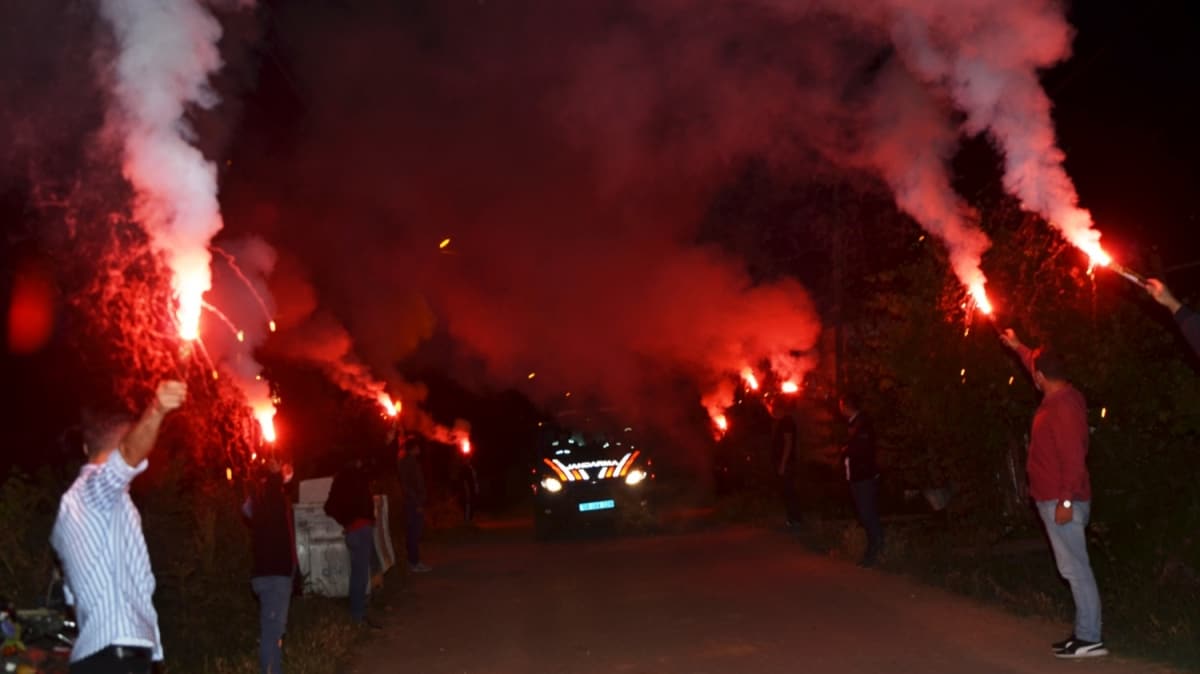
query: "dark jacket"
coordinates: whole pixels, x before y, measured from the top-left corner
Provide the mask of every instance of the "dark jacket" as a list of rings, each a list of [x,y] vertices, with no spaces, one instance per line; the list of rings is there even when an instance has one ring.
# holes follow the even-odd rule
[[[408,451],[403,459],[398,462],[398,467],[405,507],[422,507],[426,497],[424,477],[418,455],[412,451]]]
[[[848,482],[857,482],[871,479],[877,476],[879,472],[876,461],[876,440],[873,427],[868,417],[861,410],[849,422],[847,443],[842,454],[842,460]]]
[[[475,495],[479,493],[479,487],[477,473],[472,463],[468,459],[463,459],[460,463],[458,468],[457,475],[458,488],[460,495],[468,500],[472,500]]]
[[[777,421],[773,433],[771,458],[772,456],[772,474],[777,474],[782,463],[785,476],[794,474],[797,463],[797,447],[798,443],[796,422],[791,415],[785,415]],[[787,454],[785,463],[785,453]]]
[[[1185,306],[1181,306],[1174,316],[1181,329],[1186,340],[1196,354],[1200,355],[1200,315]]]
[[[350,527],[354,522],[364,520],[373,523],[375,512],[374,501],[370,487],[370,478],[365,467],[350,464],[343,468],[334,478],[324,508],[327,514],[345,528]]]
[[[297,563],[292,506],[282,476],[278,473],[269,473],[256,483],[245,505],[245,512],[251,533],[253,566],[251,576],[293,576],[297,568]]]

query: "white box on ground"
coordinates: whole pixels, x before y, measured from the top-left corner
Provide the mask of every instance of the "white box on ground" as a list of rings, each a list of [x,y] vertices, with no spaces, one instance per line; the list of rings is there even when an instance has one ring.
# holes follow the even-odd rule
[[[324,505],[333,478],[319,478],[300,483],[300,498],[294,509],[295,535],[299,568],[305,583],[305,592],[330,597],[347,597],[349,588],[350,561],[342,527],[324,512]],[[376,560],[372,572],[385,572],[394,565],[394,554],[388,523],[388,500],[386,495],[374,495],[376,521],[375,536]],[[366,591],[370,591],[370,573],[368,575]]]

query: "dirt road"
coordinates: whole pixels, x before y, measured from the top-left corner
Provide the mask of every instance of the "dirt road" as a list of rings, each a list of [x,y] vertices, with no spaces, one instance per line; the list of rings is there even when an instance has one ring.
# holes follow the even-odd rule
[[[1069,632],[1069,626],[1019,618],[889,575],[811,554],[785,534],[753,530],[725,530],[663,537],[536,543],[522,536],[486,537],[480,542],[431,546],[427,554],[436,571],[411,579],[409,589],[384,612],[385,629],[353,669],[357,674],[530,673],[790,673],[867,674],[890,673],[953,674],[1145,673],[1170,671],[1113,657],[1073,662],[1053,658],[1047,644]]]

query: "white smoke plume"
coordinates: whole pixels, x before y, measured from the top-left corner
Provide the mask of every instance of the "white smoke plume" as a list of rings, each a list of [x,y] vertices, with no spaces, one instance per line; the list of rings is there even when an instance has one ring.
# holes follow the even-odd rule
[[[1065,155],[1057,145],[1051,114],[1051,101],[1039,82],[1038,72],[1069,57],[1072,32],[1060,3],[1043,0],[893,0],[892,37],[905,62],[928,83],[946,90],[966,116],[965,131],[971,134],[987,132],[1005,156],[1004,187],[1028,209],[1044,217],[1065,239],[1100,261],[1106,259],[1099,247],[1100,233],[1094,229],[1091,214],[1078,206],[1078,194],[1063,166]]]
[[[986,236],[975,224],[977,214],[952,188],[949,172],[949,163],[958,145],[958,137],[949,121],[949,111],[901,65],[893,62],[879,76],[870,111],[874,127],[869,136],[870,151],[867,161],[877,169],[892,189],[897,205],[916,220],[925,230],[945,243],[949,252],[951,266],[959,280],[968,288],[981,287],[987,281],[980,267],[983,254],[991,244]]]
[[[190,105],[209,110],[220,102],[208,79],[223,65],[218,45],[222,32],[221,24],[201,3],[190,0],[102,0],[99,11],[111,28],[116,41],[115,60],[110,71],[102,73],[112,95],[107,123],[108,132],[118,139],[124,155],[123,173],[134,189],[133,216],[144,228],[172,272],[173,289],[179,302],[178,318],[183,339],[198,338],[204,295],[213,287],[211,242],[224,225],[217,196],[217,168],[195,145],[195,134],[187,116]],[[233,342],[223,361],[233,373],[258,418],[274,413],[268,389],[258,376],[260,369],[251,354],[255,340],[242,338]],[[260,276],[269,272],[274,257],[262,242],[254,245],[251,268]]]

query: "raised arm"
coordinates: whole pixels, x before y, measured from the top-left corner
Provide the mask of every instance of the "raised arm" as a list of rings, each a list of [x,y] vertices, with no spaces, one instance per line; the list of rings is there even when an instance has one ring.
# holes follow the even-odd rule
[[[153,449],[162,423],[167,414],[181,406],[186,399],[187,389],[185,383],[177,381],[164,381],[158,386],[153,404],[148,407],[139,420],[120,443],[120,453],[129,467],[137,467],[146,459]]]
[[[1167,286],[1157,279],[1149,279],[1145,287],[1153,299],[1170,311],[1178,324],[1187,342],[1194,352],[1200,355],[1200,315],[1186,306],[1176,299]]]
[[[1006,346],[1014,351],[1018,356],[1027,370],[1032,375],[1034,371],[1033,351],[1023,344],[1013,329],[1007,329],[1001,335],[1000,339]]]

